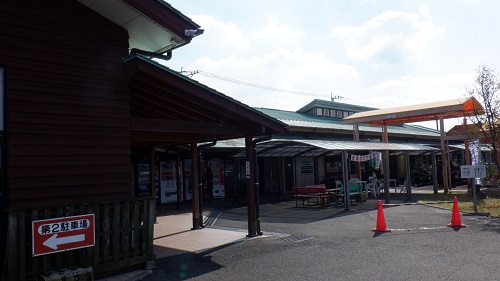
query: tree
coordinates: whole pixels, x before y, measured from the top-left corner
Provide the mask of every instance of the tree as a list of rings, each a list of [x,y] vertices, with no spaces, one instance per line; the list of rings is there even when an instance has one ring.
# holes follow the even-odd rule
[[[472,124],[467,127],[467,135],[470,138],[479,139],[483,143],[488,144],[492,149],[493,154],[492,160],[496,168],[496,171],[500,171],[499,161],[500,135],[500,79],[493,69],[483,64],[477,71],[477,76],[474,85],[470,88],[467,89],[467,95],[471,98],[475,98],[482,106],[479,105],[474,107],[474,115],[468,117]]]

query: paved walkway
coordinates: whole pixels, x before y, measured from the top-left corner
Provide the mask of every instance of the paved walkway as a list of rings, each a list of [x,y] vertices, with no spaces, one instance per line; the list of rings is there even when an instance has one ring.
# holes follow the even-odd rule
[[[197,252],[255,238],[251,238],[247,237],[247,231],[242,225],[242,229],[208,227],[197,230],[192,230],[192,216],[190,204],[182,204],[179,210],[175,204],[161,206],[158,211],[157,222],[154,231],[154,252],[157,259],[189,252]],[[103,279],[100,281],[126,281],[139,280],[153,272],[150,270],[137,270],[128,273]],[[215,200],[213,206],[209,204],[204,207],[204,217],[211,220],[210,224],[214,223],[213,219],[215,207],[226,204],[232,204],[222,200]],[[373,198],[362,204],[354,204],[352,208],[372,210],[376,209],[377,203]],[[425,186],[421,187],[412,187],[412,192],[415,196],[432,193],[432,186]],[[391,203],[401,203],[405,201],[406,195],[401,193],[393,194],[394,189],[391,189]],[[334,213],[342,213],[344,208],[340,207],[332,207],[334,211],[328,211],[326,215],[330,216]],[[451,192],[466,191],[466,185],[451,189]],[[296,213],[287,219],[300,220],[300,214]],[[304,208],[304,219],[310,217],[307,213],[311,208]],[[241,212],[238,216],[245,216],[244,212],[247,208],[240,208]],[[278,209],[280,204],[287,204],[287,202],[275,204]],[[269,204],[267,208],[273,208],[273,204]],[[289,206],[296,207],[291,202]],[[383,193],[379,199],[383,200]],[[286,220],[287,218],[283,216],[280,218]],[[273,212],[271,209],[267,211]]]
[[[154,230],[154,252],[157,259],[175,255],[179,255],[188,252],[196,252],[254,238],[248,238],[246,229],[223,229],[207,227],[202,229],[192,230],[192,214],[189,205],[183,205],[181,210],[177,210],[175,205],[170,205],[160,210]],[[153,272],[150,270],[136,270],[128,273],[102,279],[99,281],[126,281],[139,280]],[[203,216],[209,218],[211,210],[207,209]]]

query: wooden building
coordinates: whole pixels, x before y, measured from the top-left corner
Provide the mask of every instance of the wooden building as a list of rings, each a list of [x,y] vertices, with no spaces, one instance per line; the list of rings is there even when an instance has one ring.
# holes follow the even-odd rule
[[[138,193],[138,166],[133,155],[142,153],[149,162],[149,170],[154,170],[156,148],[175,149],[180,145],[189,148],[195,170],[198,143],[240,137],[246,138],[250,150],[252,137],[283,131],[283,124],[220,93],[181,75],[149,59],[156,56],[169,61],[175,49],[189,43],[193,37],[202,33],[201,27],[163,1],[147,0],[54,0],[50,1],[16,0],[1,0],[0,5],[0,119],[1,182],[0,191],[0,260],[2,280],[33,280],[40,272],[75,265],[91,265],[97,276],[108,271],[153,261],[152,243],[155,208],[155,200],[151,185]],[[32,222],[93,214],[95,242],[92,246],[66,251],[59,250],[39,255],[34,253],[34,237],[37,231]],[[196,207],[193,203],[193,229],[199,226]],[[154,181],[153,173],[147,173],[150,183]],[[192,202],[199,200],[199,194],[194,193]],[[250,236],[255,231],[249,227]]]

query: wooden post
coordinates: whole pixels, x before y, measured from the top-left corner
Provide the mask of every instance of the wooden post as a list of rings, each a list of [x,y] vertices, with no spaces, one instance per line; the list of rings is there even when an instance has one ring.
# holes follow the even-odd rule
[[[255,173],[254,152],[253,145],[252,136],[248,135],[245,138],[246,160],[248,165],[245,166],[249,169],[249,175],[247,175],[247,202],[248,232],[248,237],[253,237],[257,236],[256,218],[255,191]]]
[[[193,224],[193,231],[200,228],[199,205],[199,200],[201,200],[201,196],[199,188],[199,165],[198,152],[197,143],[193,142],[191,145],[191,164],[192,186],[192,202]]]
[[[388,132],[387,125],[384,124],[382,127],[382,142],[384,143],[388,143]]]
[[[181,177],[183,176],[182,171],[182,166],[181,157],[180,153],[175,153],[177,154],[176,165],[176,170],[177,176],[176,176],[177,196],[177,209],[180,209],[182,200],[183,200],[182,195],[182,184]]]
[[[150,182],[151,192],[150,197],[154,198],[155,196],[154,191],[156,187],[156,154],[155,149],[152,145],[150,148]]]
[[[382,158],[383,156],[382,165],[383,163],[384,185],[384,192],[385,202],[386,204],[390,203],[390,180],[389,161],[389,152],[387,151],[383,151]]]
[[[407,198],[409,201],[411,198],[411,177],[410,160],[410,156],[409,151],[405,151],[405,169],[406,177],[405,182],[406,186]]]
[[[466,139],[464,141],[465,149],[464,154],[465,152],[465,165],[471,165],[471,157],[469,147],[469,140],[467,136],[466,135]],[[467,193],[472,192],[472,179],[469,178],[465,181],[467,181]],[[464,116],[464,118],[463,124],[465,128],[467,125],[467,120]]]
[[[344,194],[344,198],[343,199],[344,203],[344,207],[345,211],[350,209],[350,202],[349,197],[350,197],[349,193],[348,182],[349,173],[348,160],[348,155],[347,151],[342,151],[342,164],[343,170],[342,168],[343,174],[343,183],[344,191],[343,189]]]
[[[433,184],[433,188],[434,194],[438,194],[437,172],[437,163],[435,150],[431,152],[432,158],[432,172]]]
[[[446,194],[449,192],[447,167],[448,163],[447,154],[445,146],[444,133],[444,120],[443,115],[441,112],[439,116],[440,126],[440,134],[441,152],[442,160],[441,158],[442,170],[442,176],[444,192]]]
[[[390,203],[390,173],[389,156],[389,152],[387,151],[383,151],[382,154],[383,177],[384,181],[384,192],[385,202],[386,204]],[[388,143],[388,131],[387,126],[384,122],[384,124],[382,127],[382,142],[384,143]]]
[[[353,140],[354,142],[358,142],[360,141],[359,134],[359,125],[358,123],[354,123],[353,126]]]

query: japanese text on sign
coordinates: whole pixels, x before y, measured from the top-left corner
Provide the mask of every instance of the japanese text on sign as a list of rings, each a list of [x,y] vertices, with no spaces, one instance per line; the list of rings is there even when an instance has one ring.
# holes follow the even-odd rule
[[[486,176],[486,169],[484,165],[463,165],[459,168],[461,168],[461,178],[485,178]]]
[[[246,169],[245,175],[247,179],[250,178],[250,162],[248,161],[245,162],[246,166],[245,171]]]
[[[55,223],[43,224],[38,227],[38,233],[43,235],[44,234],[48,234],[64,232],[76,230],[81,230],[86,229],[90,226],[90,221],[87,219],[83,219],[81,220],[77,220],[67,221]]]

